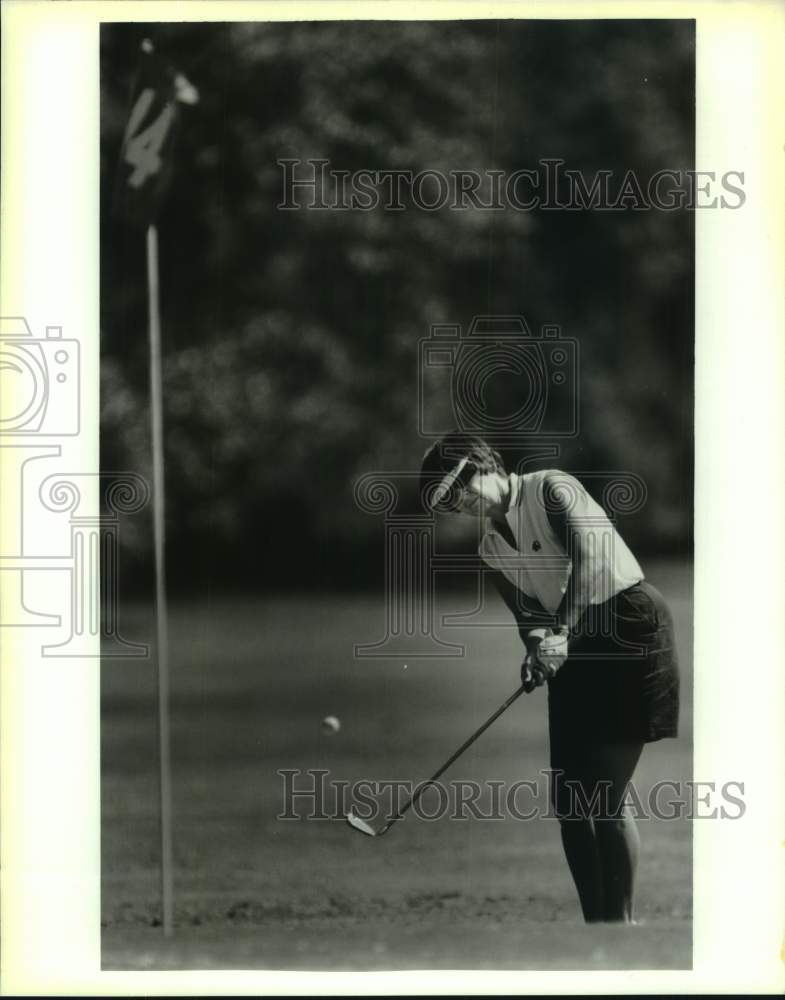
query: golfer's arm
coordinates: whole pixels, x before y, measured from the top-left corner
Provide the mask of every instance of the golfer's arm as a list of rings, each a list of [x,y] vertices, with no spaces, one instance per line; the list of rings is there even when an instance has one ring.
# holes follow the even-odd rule
[[[600,547],[595,544],[593,538],[597,529],[596,521],[590,525],[581,517],[573,496],[564,493],[556,482],[550,494],[548,515],[551,525],[572,561],[572,570],[566,591],[557,611],[558,624],[573,632],[583,616],[590,603],[595,590],[597,580],[602,568],[596,553]]]
[[[567,589],[557,612],[559,625],[567,628],[568,632],[572,635],[590,603],[593,594],[598,570],[595,558],[579,528],[571,529],[568,522],[568,540],[567,551],[571,554],[573,565]]]
[[[553,616],[549,616],[544,610],[531,606],[531,600],[519,590],[499,571],[494,570],[487,573],[493,581],[494,585],[515,619],[521,639],[528,652],[529,644],[527,638],[530,630],[539,627],[550,627],[553,623]]]

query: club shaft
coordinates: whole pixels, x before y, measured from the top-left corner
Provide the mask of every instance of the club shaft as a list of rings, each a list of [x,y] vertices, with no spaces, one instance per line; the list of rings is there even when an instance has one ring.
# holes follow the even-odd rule
[[[384,830],[388,829],[394,822],[402,817],[419,799],[426,789],[436,782],[441,775],[465,752],[500,715],[504,713],[525,690],[522,685],[464,742],[432,776],[424,782],[420,784],[414,793],[392,820],[385,825]]]

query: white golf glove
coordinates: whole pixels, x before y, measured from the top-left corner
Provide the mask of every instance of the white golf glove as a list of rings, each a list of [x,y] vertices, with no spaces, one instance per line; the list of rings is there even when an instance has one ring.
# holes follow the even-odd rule
[[[539,627],[528,633],[529,649],[522,668],[522,681],[527,692],[542,685],[548,680],[554,677],[568,657],[568,635],[565,629],[556,631]]]
[[[567,631],[556,631],[543,638],[537,651],[537,659],[545,668],[548,673],[548,677],[553,677],[567,659],[569,654],[568,645],[569,641]]]

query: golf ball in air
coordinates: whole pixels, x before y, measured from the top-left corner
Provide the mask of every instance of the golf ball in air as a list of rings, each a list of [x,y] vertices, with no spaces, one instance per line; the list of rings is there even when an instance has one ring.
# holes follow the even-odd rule
[[[335,715],[328,715],[321,721],[321,732],[327,735],[334,735],[340,730],[341,726],[340,720]]]

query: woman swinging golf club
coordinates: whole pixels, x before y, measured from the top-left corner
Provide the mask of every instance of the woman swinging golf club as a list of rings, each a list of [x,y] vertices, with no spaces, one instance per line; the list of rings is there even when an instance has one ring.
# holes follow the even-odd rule
[[[455,430],[429,449],[424,458],[420,477],[423,500],[432,510],[487,518],[479,552],[517,622],[526,650],[520,676],[527,692],[547,683],[553,808],[559,820],[564,850],[586,921],[632,922],[633,890],[639,843],[635,821],[624,799],[645,743],[678,735],[679,679],[671,616],[663,597],[645,581],[640,565],[600,507],[575,478],[555,469],[520,475],[506,472],[499,454],[478,437]]]

